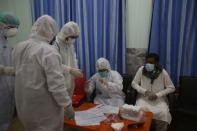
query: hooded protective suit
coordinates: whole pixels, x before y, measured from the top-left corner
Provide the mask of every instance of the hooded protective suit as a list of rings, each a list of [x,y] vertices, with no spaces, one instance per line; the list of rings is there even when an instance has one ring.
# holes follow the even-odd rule
[[[12,36],[16,34],[16,32],[14,32],[13,33],[13,28],[16,31],[16,27],[20,26],[19,25],[19,21],[17,17],[7,13],[0,13],[0,131],[7,131],[11,120],[13,116],[14,112],[15,105],[14,100],[14,78],[11,76],[9,76],[5,75],[3,69],[7,66],[12,66],[11,63],[11,57],[12,47],[8,41],[7,38],[8,37],[12,35]],[[10,27],[11,25],[12,27],[11,29]]]
[[[116,71],[111,70],[111,68],[109,62],[104,58],[99,58],[96,63],[96,68],[98,72],[98,70],[107,69],[108,71],[107,75],[103,78],[104,77],[101,77],[99,73],[97,73],[90,78],[89,83],[89,88],[87,93],[90,95],[94,90],[95,88],[96,90],[96,94],[94,99],[94,103],[97,104],[101,104],[115,106],[122,106],[124,103],[125,95],[122,91],[123,87],[122,82],[123,81],[121,75]],[[104,79],[105,82],[103,84],[100,80],[100,79]],[[105,83],[107,84],[104,84]]]
[[[65,85],[63,73],[61,56],[59,54],[49,43],[52,40],[56,33],[56,22],[50,16],[44,15],[39,18],[33,25],[31,35],[29,40],[19,43],[16,47],[13,52],[13,61],[15,69],[15,83],[16,87],[15,94],[16,104],[18,115],[26,130],[29,131],[63,131],[64,108],[71,104],[71,100],[67,92]]]
[[[72,97],[74,89],[74,82],[73,78],[74,78],[72,74],[70,74],[70,68],[78,68],[78,66],[75,49],[73,44],[74,44],[75,39],[79,36],[79,28],[77,24],[77,23],[71,21],[71,22],[66,23],[62,28],[61,30],[56,37],[56,39],[54,43],[53,42],[53,47],[58,50],[58,51],[62,57],[62,64],[66,66],[64,66],[65,71],[64,73],[66,77],[65,78],[65,82],[66,86],[68,89],[69,95]],[[73,37],[75,38],[70,38]]]

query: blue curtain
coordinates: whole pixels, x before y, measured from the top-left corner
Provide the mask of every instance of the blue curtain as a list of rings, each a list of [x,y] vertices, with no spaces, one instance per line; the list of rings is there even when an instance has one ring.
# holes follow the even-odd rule
[[[79,24],[81,33],[75,44],[79,66],[87,75],[88,77],[95,73],[95,64],[97,59],[101,57],[107,58],[111,62],[112,69],[116,70],[121,73],[125,72],[125,0],[32,0],[32,10],[33,22],[39,17],[44,14],[47,14],[53,17],[57,22],[59,29],[68,21],[74,21]]]
[[[149,52],[154,52],[160,54],[161,63],[167,70],[176,85],[178,83],[180,75],[197,76],[197,19],[197,0],[155,0],[154,5],[152,23],[150,39]]]

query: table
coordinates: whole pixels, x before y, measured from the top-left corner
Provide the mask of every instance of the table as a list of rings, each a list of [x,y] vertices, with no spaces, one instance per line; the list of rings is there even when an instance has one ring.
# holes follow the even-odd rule
[[[90,126],[80,126],[76,125],[75,121],[73,120],[67,120],[65,116],[64,122],[65,126],[70,126],[68,127],[76,128],[86,131],[113,131],[113,129],[111,127],[111,123],[103,122],[102,121],[100,125]],[[135,121],[127,120],[123,120],[119,118],[117,118],[116,122],[124,122],[124,128],[120,131],[149,131],[151,124],[152,118],[153,116],[151,112],[145,112],[146,121],[145,122],[143,126],[141,127],[136,128],[130,127],[128,129],[128,124],[136,123]],[[95,106],[96,106],[96,104],[90,103],[85,103],[83,104],[77,108],[75,108],[75,111],[79,111],[86,110]]]

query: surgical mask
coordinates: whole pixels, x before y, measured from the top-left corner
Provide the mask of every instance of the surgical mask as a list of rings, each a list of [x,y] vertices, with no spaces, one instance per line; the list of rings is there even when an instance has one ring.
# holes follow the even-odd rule
[[[76,39],[70,38],[69,38],[65,40],[67,42],[65,43],[69,45],[74,44],[75,40]]]
[[[18,31],[18,29],[16,28],[9,28],[11,29],[7,29],[5,33],[5,36],[8,37],[12,37],[16,35]]]
[[[99,72],[99,74],[102,78],[107,77],[108,72],[106,71],[102,72]]]
[[[154,64],[147,63],[146,65],[145,63],[145,67],[146,71],[150,72],[154,70]]]

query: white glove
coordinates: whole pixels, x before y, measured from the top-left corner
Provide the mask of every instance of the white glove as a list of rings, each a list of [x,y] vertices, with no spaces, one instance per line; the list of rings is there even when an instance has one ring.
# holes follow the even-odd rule
[[[80,69],[75,68],[71,68],[70,70],[70,74],[74,76],[75,77],[82,77],[83,75]]]
[[[4,66],[2,65],[0,65],[0,74],[3,74],[4,72]]]
[[[86,81],[85,85],[84,90],[86,94],[91,95],[91,93],[92,93],[94,89],[92,88],[90,88],[90,83],[89,85],[90,81]]]
[[[109,87],[111,87],[112,86],[110,82],[109,82],[103,78],[99,78],[99,82],[100,82],[105,85]]]
[[[74,119],[75,114],[74,110],[72,106],[72,104],[70,105],[69,106],[64,108],[64,114],[68,120],[70,120]]]
[[[4,74],[10,76],[14,76],[15,74],[15,72],[14,67],[5,67],[4,70]]]

